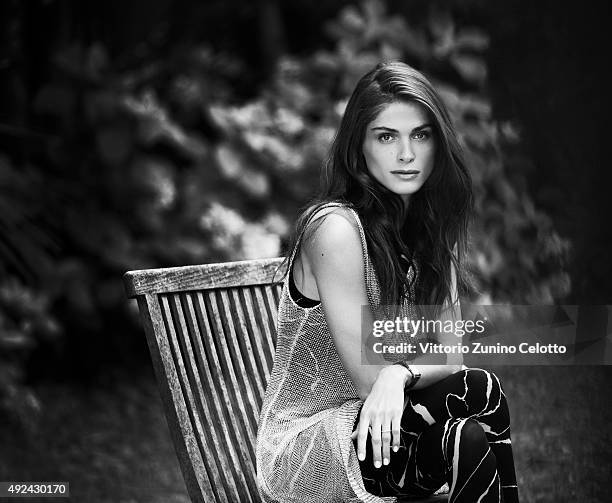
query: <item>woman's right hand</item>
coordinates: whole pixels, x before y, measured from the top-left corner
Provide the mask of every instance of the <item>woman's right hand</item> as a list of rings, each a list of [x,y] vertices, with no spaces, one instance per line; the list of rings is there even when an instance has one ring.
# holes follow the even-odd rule
[[[351,438],[357,437],[357,453],[359,460],[363,461],[366,456],[366,447],[368,431],[370,431],[374,466],[379,469],[383,464],[387,465],[390,461],[390,449],[397,451],[400,445],[400,428],[404,405],[404,388],[410,372],[404,367],[399,365],[389,365],[381,369],[373,386],[362,407],[358,426]]]

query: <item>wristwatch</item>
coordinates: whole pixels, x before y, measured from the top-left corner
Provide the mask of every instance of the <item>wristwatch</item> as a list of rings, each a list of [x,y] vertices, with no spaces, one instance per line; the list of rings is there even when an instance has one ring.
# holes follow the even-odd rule
[[[402,366],[407,369],[411,376],[410,380],[406,383],[405,388],[407,390],[413,388],[421,377],[421,373],[411,368],[407,361],[401,361],[394,363]]]

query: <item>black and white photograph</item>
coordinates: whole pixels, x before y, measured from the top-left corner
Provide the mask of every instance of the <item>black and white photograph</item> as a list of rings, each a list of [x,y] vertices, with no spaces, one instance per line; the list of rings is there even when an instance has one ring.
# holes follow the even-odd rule
[[[607,503],[612,465],[612,195],[609,56],[610,4],[601,1],[455,0],[174,0],[5,0],[0,9],[0,501],[100,503],[545,503]]]

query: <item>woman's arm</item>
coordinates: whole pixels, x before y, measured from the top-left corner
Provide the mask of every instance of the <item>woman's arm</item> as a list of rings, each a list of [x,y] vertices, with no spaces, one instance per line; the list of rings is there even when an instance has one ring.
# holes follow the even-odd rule
[[[369,306],[366,290],[361,240],[359,231],[353,217],[343,209],[336,209],[326,215],[312,233],[306,232],[302,256],[313,275],[326,320],[342,363],[362,399],[366,398],[378,376],[379,371],[389,363],[381,359],[378,365],[362,365],[361,356],[362,343],[361,339],[362,305]],[[365,316],[372,315],[366,307]]]
[[[369,426],[372,431],[372,442],[374,449],[374,463],[380,465],[381,458],[388,463],[392,432],[393,447],[396,451],[400,444],[399,426],[403,409],[404,385],[409,376],[408,370],[400,366],[392,365],[381,356],[372,364],[362,364],[361,356],[362,344],[362,306],[365,306],[363,317],[364,326],[371,327],[373,319],[366,293],[364,264],[360,234],[354,219],[342,209],[336,209],[326,215],[316,230],[306,233],[302,256],[313,275],[324,313],[337,350],[344,367],[358,391],[360,397],[365,400],[361,413],[358,434],[358,454],[361,459],[365,458],[365,446]],[[421,373],[421,378],[414,388],[421,388],[440,380],[459,369],[460,365],[416,365],[414,369]]]
[[[379,359],[371,364],[362,364],[362,326],[372,327],[373,318],[366,293],[364,264],[360,234],[353,217],[344,210],[336,208],[324,216],[322,221],[313,232],[306,231],[302,255],[314,277],[319,297],[332,336],[343,365],[362,399],[367,398],[382,369],[389,366],[390,362],[373,352],[371,356]],[[461,359],[446,362],[453,365],[417,365],[416,369],[421,373],[421,378],[414,388],[419,389],[440,380],[456,370],[455,366],[461,367]],[[457,303],[452,310],[448,308],[440,320],[460,316]],[[454,343],[455,335],[442,335],[440,343]],[[453,297],[456,298],[456,281],[453,267],[452,284]],[[405,378],[407,373],[397,372]]]

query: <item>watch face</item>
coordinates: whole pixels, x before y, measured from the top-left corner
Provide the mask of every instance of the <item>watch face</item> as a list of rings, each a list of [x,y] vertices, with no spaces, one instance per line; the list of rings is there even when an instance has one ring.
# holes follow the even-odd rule
[[[406,389],[412,389],[420,379],[421,375],[419,372],[412,369],[407,366],[411,375],[411,377],[410,381],[406,384]]]

